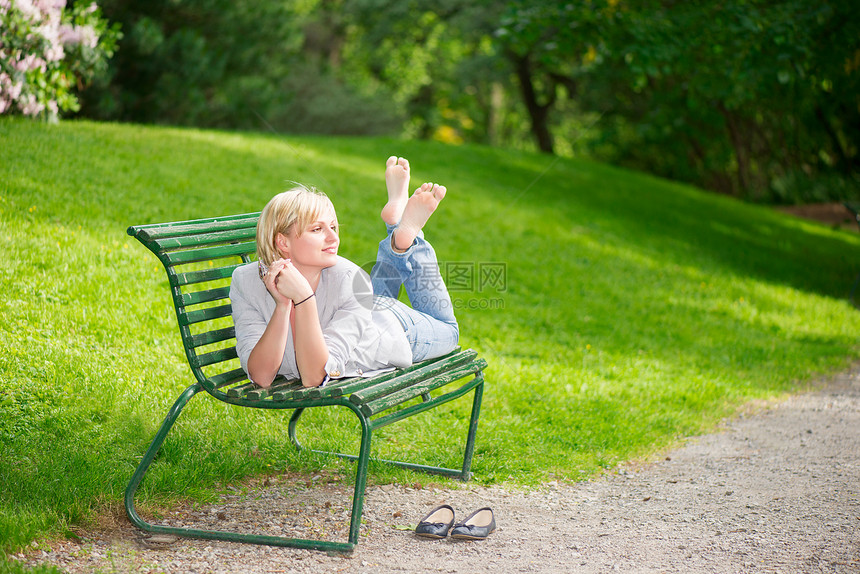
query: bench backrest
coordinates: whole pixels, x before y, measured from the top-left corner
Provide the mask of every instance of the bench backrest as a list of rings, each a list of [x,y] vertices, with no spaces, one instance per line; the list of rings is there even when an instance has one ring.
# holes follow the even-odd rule
[[[128,228],[128,234],[136,238],[155,254],[162,263],[167,273],[182,340],[189,364],[196,378],[207,391],[219,398],[227,398],[222,390],[247,380],[245,373],[239,366],[235,346],[235,332],[229,295],[231,277],[234,269],[256,258],[256,228],[259,212],[241,215],[162,224],[134,226]]]

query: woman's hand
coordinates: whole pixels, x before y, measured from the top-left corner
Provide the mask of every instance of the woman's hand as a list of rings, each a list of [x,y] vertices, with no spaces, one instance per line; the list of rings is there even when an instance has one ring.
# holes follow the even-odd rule
[[[265,278],[266,289],[271,293],[277,304],[285,304],[291,300],[295,302],[300,301],[312,295],[313,290],[305,277],[294,266],[289,259],[280,259],[275,261],[269,266],[268,273]]]

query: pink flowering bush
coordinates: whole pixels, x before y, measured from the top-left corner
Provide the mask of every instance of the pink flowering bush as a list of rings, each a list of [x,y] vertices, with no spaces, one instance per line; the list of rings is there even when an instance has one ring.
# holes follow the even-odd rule
[[[96,75],[103,72],[120,36],[117,25],[112,27],[103,19],[95,2],[84,5],[78,1],[68,8],[66,0],[0,0],[0,114],[19,113],[28,116],[56,119],[62,111],[78,111],[79,105],[75,92],[84,89]]]

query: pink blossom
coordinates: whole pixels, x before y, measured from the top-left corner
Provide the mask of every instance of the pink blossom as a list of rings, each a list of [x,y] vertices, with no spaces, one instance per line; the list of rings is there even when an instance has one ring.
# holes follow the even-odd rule
[[[71,46],[80,44],[90,48],[95,48],[98,44],[98,36],[95,31],[91,26],[75,26],[63,25],[59,28],[58,35],[59,41],[65,46]]]
[[[45,58],[49,61],[58,61],[62,60],[65,54],[64,50],[62,45],[57,44],[52,46],[45,52]]]
[[[13,63],[13,68],[21,72],[25,72],[38,69],[45,71],[46,69],[46,61],[34,54],[28,54],[22,59],[18,60]]]
[[[95,30],[92,26],[82,26],[77,28],[80,34],[81,42],[84,46],[91,48],[96,48],[98,44],[99,37]]]
[[[36,30],[49,42],[50,46],[45,52],[44,56],[46,60],[50,62],[62,60],[65,54],[60,39],[60,32],[58,27],[49,25],[40,27]]]
[[[42,112],[46,106],[35,99],[35,95],[29,94],[25,97],[23,102],[19,102],[19,107],[24,115],[35,116]]]
[[[38,8],[45,14],[48,14],[54,12],[61,12],[65,8],[66,4],[66,0],[36,0],[35,3]]]
[[[92,25],[74,25],[63,22],[72,19],[70,15],[64,13],[68,0],[0,0],[0,13],[14,10],[30,23],[26,33],[18,31],[13,44],[23,46],[10,51],[8,44],[4,47],[6,30],[0,30],[0,59],[10,65],[9,73],[0,72],[0,114],[16,110],[28,116],[37,116],[44,113],[55,120],[62,107],[57,97],[68,91],[68,79],[58,80],[53,72],[59,70],[62,75],[63,66],[62,61],[68,57],[78,57],[77,52],[66,53],[65,46],[82,46],[98,51],[99,35]],[[85,17],[85,21],[100,21],[98,16],[86,17],[99,11],[95,0],[82,10],[78,8],[75,12]],[[33,71],[39,79],[39,83],[31,85]]]
[[[37,22],[42,20],[43,12],[29,0],[15,0],[15,7],[30,19]]]
[[[17,100],[21,93],[21,83],[16,83],[4,72],[0,72],[0,97],[7,98],[11,100]]]
[[[59,27],[58,34],[58,38],[63,45],[74,45],[80,43],[81,39],[78,27],[63,24]]]
[[[11,109],[12,102],[16,101],[20,94],[21,88],[21,84],[17,84],[17,89],[15,84],[10,76],[4,72],[0,72],[0,113],[4,113],[6,110]]]
[[[15,82],[7,73],[0,72],[0,96],[7,98],[12,101],[17,100],[21,93],[23,86],[22,82]]]

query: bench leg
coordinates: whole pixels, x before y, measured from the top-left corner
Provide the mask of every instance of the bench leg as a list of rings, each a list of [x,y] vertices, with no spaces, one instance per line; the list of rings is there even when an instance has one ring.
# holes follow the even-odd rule
[[[362,430],[360,447],[358,456],[314,450],[310,452],[340,456],[357,462],[356,475],[351,515],[350,529],[348,541],[352,544],[357,544],[360,527],[368,469],[372,438],[372,429],[369,420],[356,408],[350,404],[345,404],[358,416]],[[296,437],[296,428],[298,421],[305,409],[297,407],[289,420],[289,438],[299,451],[304,449]]]
[[[368,470],[372,434],[372,430],[366,417],[359,415],[362,430],[361,443],[357,463],[356,476],[350,525],[349,542],[353,544],[357,544],[359,535]]]
[[[461,477],[461,480],[466,481],[470,480],[472,474],[470,470],[474,452],[475,442],[482,401],[483,390],[484,386],[483,377],[483,372],[477,374],[481,382],[475,387],[470,422],[468,430]]]
[[[355,406],[350,403],[345,403],[358,417],[362,430],[359,456],[334,452],[311,450],[315,453],[333,455],[357,462],[349,536],[348,540],[351,545],[357,545],[361,522],[371,446],[373,429],[401,420],[399,414],[387,418],[371,421]],[[418,412],[459,396],[464,392],[474,389],[474,394],[462,468],[458,470],[381,459],[377,461],[417,471],[451,476],[467,482],[471,477],[470,469],[474,451],[475,441],[482,400],[484,381],[482,372],[478,372],[472,382],[459,391],[450,394],[448,398],[426,401],[423,405],[416,405],[413,409]],[[296,435],[297,424],[305,408],[296,408],[289,421],[289,436],[291,441],[298,450],[304,449]],[[405,414],[409,409],[400,412]]]
[[[352,552],[357,541],[358,525],[351,526],[350,542],[345,543],[291,538],[263,535],[245,534],[230,532],[192,529],[150,524],[140,518],[134,506],[134,496],[138,487],[170,430],[178,418],[182,410],[194,395],[204,388],[197,383],[188,387],[175,402],[128,484],[124,499],[127,516],[134,525],[144,531],[186,537],[265,545],[290,547],[329,551]],[[364,473],[357,475],[356,493],[360,479],[362,496],[366,477],[366,461],[369,448],[369,432],[366,440],[362,440],[365,460]],[[353,509],[353,521],[360,522],[362,498],[359,502],[358,513],[358,520],[356,520],[356,508]],[[352,535],[353,528],[357,534]],[[364,449],[364,441],[368,448]]]
[[[157,531],[153,527],[139,517],[134,506],[134,496],[139,485],[170,430],[180,415],[182,410],[194,395],[204,388],[198,383],[188,387],[174,403],[156,435],[143,457],[131,479],[126,489],[124,497],[126,512],[131,522],[139,528],[150,531]]]

